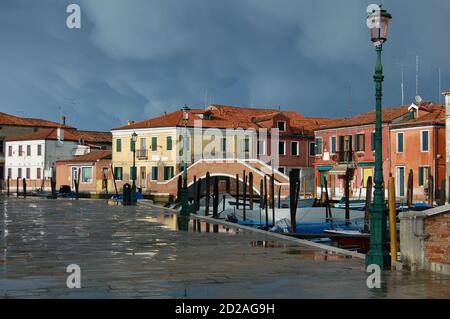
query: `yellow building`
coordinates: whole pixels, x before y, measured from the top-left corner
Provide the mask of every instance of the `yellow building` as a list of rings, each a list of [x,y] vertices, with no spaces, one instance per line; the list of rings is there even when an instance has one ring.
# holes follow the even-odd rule
[[[189,165],[201,159],[208,158],[220,159],[225,158],[255,158],[256,152],[256,125],[248,120],[248,116],[236,117],[231,117],[220,114],[220,108],[211,106],[205,110],[193,109],[186,110],[190,118],[184,123],[183,118],[183,111],[181,110],[140,122],[131,122],[124,126],[112,130],[113,142],[112,164],[114,169],[115,177],[119,185],[132,180],[133,154],[132,134],[137,134],[135,145],[136,185],[145,190],[150,181],[168,181],[182,170],[185,156]],[[183,136],[188,136],[187,143],[187,154],[183,154]]]

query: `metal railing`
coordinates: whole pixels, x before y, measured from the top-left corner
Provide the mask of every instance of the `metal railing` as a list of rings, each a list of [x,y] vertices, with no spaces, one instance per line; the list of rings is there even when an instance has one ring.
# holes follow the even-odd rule
[[[139,149],[141,150],[136,150],[136,155],[137,159],[142,160],[147,160],[148,158],[148,152],[150,152],[146,149]]]

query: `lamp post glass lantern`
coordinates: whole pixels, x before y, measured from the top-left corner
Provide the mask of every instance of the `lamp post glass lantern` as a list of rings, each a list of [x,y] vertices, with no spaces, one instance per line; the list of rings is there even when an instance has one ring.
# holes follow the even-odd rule
[[[376,264],[383,268],[388,267],[390,259],[387,249],[387,209],[385,199],[382,159],[382,83],[384,79],[381,58],[382,46],[387,40],[388,33],[391,16],[387,11],[381,8],[381,5],[370,5],[368,8],[367,26],[369,27],[371,40],[375,46],[376,56],[376,60],[374,80],[375,84],[376,111],[375,132],[375,155],[374,196],[373,203],[370,210],[370,249],[366,257],[366,265]]]
[[[132,172],[132,182],[131,197],[131,201],[132,203],[136,203],[137,202],[136,193],[136,165],[135,161],[136,155],[136,148],[137,136],[136,132],[133,132],[131,139],[133,155],[133,164],[131,174]]]

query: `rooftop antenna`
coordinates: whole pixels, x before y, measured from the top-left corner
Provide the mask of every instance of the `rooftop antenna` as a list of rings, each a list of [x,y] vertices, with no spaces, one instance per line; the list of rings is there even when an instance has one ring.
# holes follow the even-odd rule
[[[419,94],[419,55],[416,55],[416,96],[420,95]]]
[[[400,68],[401,72],[401,105],[404,105],[404,63],[402,62],[398,64]]]
[[[206,88],[204,101],[205,105],[205,110],[208,106],[208,89],[207,90]]]
[[[438,98],[439,104],[442,104],[442,99],[441,101],[442,95],[441,74],[441,69],[439,66],[438,71],[438,77],[439,87]]]
[[[60,106],[58,107],[59,113],[59,117],[58,122],[60,118],[61,120],[62,114],[62,106]]]

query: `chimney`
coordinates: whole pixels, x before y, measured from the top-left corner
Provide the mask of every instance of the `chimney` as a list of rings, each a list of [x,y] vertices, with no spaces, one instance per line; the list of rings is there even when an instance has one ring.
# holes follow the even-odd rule
[[[57,140],[60,141],[64,141],[64,129],[62,128],[57,128]]]
[[[66,125],[66,116],[62,116],[61,119],[61,121],[62,125]]]
[[[127,125],[131,125],[135,123],[135,121],[129,120],[128,119]]]

